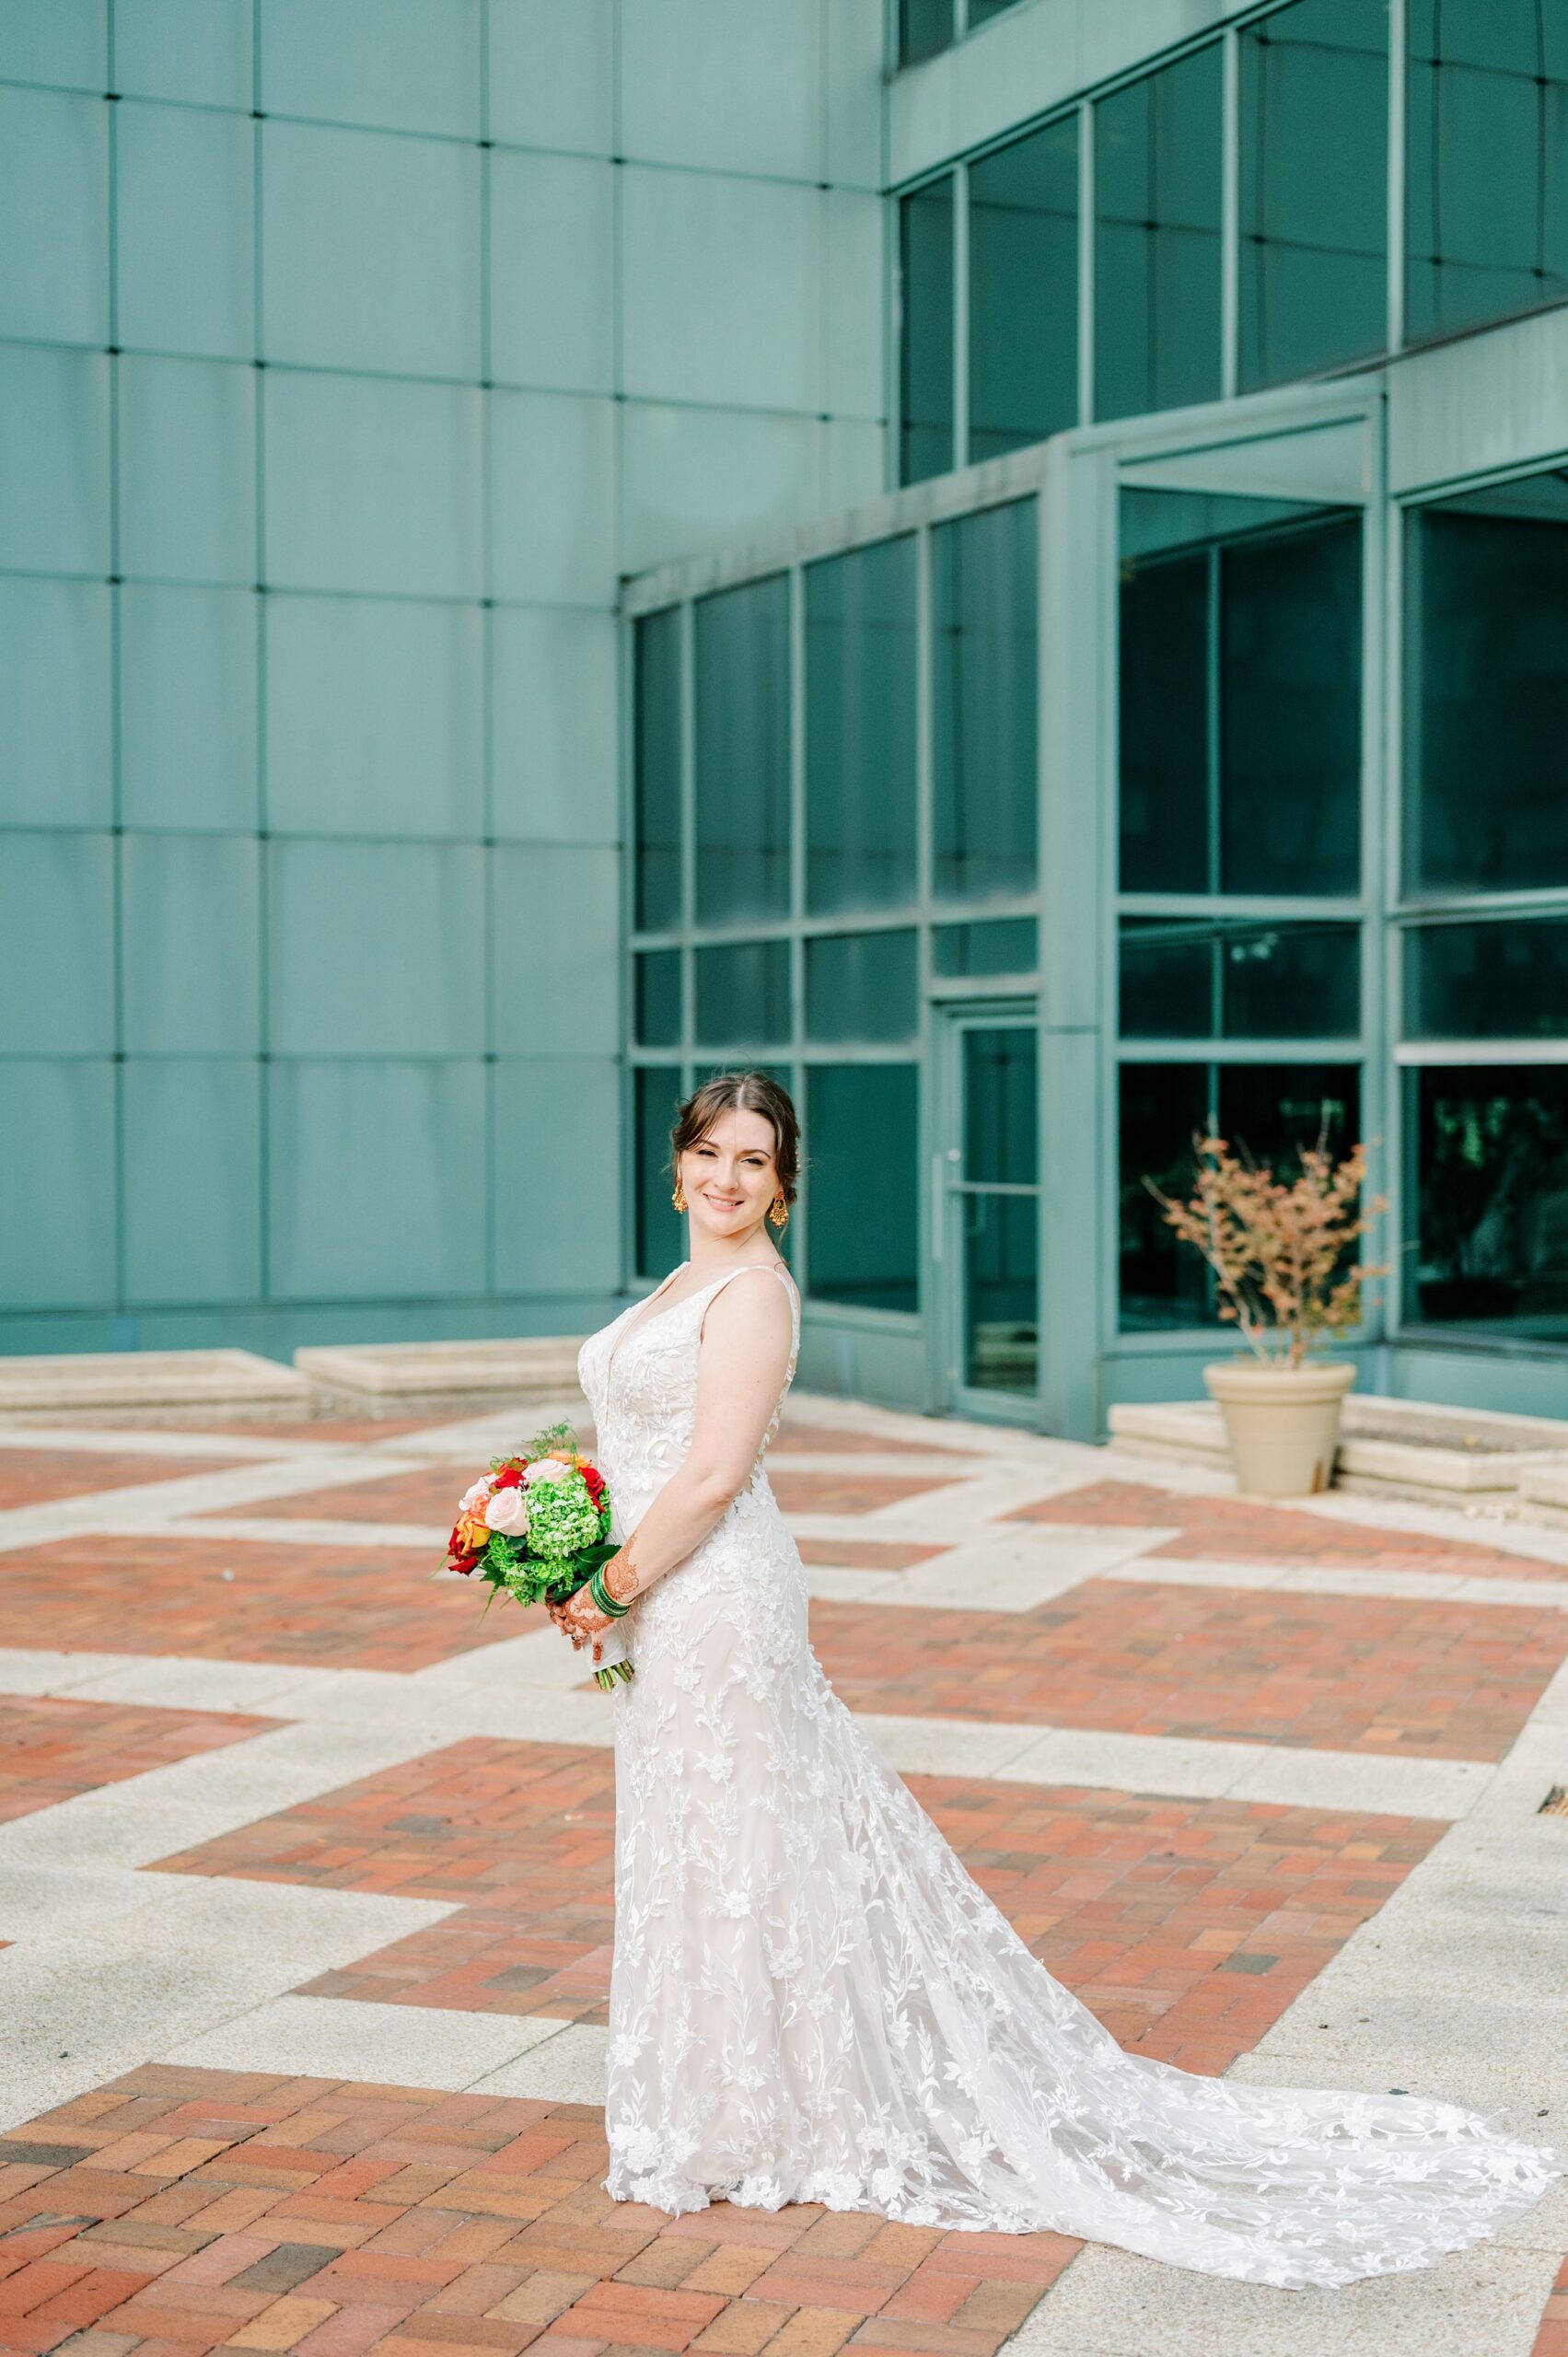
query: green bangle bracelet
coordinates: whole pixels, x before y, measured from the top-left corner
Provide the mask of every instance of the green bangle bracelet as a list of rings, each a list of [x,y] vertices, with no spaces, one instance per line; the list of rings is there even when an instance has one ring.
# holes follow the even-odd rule
[[[588,1592],[593,1602],[599,1610],[611,1618],[622,1617],[630,1608],[630,1603],[621,1603],[612,1596],[604,1583],[604,1567],[600,1566],[593,1573],[588,1584]]]

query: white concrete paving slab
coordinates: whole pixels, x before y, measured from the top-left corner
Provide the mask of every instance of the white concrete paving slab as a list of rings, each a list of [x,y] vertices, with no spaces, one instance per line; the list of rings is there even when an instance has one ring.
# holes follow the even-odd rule
[[[206,1539],[215,1548],[229,1540],[338,1548],[362,1554],[366,1548],[407,1549],[431,1558],[433,1572],[442,1567],[452,1527],[316,1517],[225,1515],[197,1517],[174,1516],[135,1525],[135,1535],[151,1538]]]
[[[550,2101],[604,2105],[606,2098],[607,2030],[596,2025],[574,2023],[475,2083],[472,2091]]]

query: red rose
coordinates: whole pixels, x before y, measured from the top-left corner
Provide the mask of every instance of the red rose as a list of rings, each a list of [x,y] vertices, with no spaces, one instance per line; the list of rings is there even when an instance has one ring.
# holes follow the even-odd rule
[[[599,1507],[605,1485],[603,1477],[596,1468],[586,1465],[581,1468],[582,1477],[596,1508]]]
[[[505,1487],[514,1487],[520,1486],[522,1479],[522,1467],[507,1466],[497,1474],[494,1487],[497,1489]]]

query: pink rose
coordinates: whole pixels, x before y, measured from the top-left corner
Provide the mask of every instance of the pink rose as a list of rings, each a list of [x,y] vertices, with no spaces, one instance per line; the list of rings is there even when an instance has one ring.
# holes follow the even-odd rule
[[[483,1517],[490,1530],[516,1538],[523,1536],[527,1532],[528,1516],[526,1499],[520,1488],[511,1486],[498,1490],[489,1502]]]

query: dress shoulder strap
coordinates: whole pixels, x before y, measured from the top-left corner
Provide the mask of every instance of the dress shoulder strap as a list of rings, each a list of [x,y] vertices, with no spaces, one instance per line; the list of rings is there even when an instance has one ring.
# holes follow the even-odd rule
[[[709,1290],[699,1328],[700,1336],[713,1301],[724,1288],[739,1277],[756,1271],[771,1271],[783,1283],[790,1302],[795,1342],[798,1346],[800,1321],[799,1295],[793,1278],[781,1259],[767,1262],[746,1263],[727,1272],[714,1282]]]

